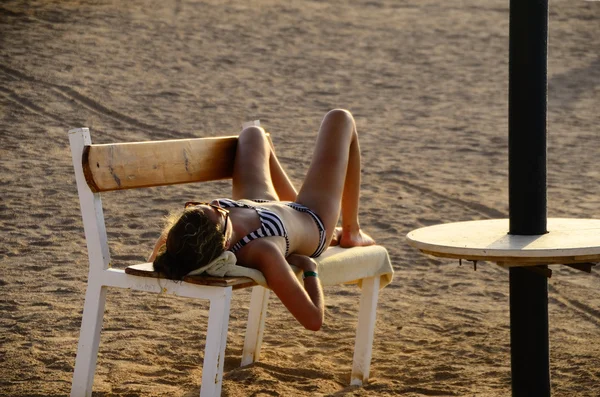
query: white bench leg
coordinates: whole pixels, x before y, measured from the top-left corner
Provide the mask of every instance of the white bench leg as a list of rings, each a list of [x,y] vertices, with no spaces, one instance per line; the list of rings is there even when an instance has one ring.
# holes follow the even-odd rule
[[[71,393],[71,397],[87,397],[92,395],[92,389],[99,345],[106,298],[107,287],[101,285],[90,280],[86,292],[82,322],[74,371]]]
[[[248,365],[259,360],[263,337],[266,316],[270,290],[259,286],[255,286],[252,291],[243,351],[242,355],[241,366]]]
[[[362,280],[362,291],[359,310],[357,329],[351,378],[351,385],[361,385],[368,380],[372,353],[372,346],[374,334],[380,277],[370,277]]]
[[[200,397],[211,397],[220,396],[222,383],[225,350],[227,338],[232,288],[223,288],[223,295],[210,300],[210,304],[206,342],[203,366],[203,371]]]

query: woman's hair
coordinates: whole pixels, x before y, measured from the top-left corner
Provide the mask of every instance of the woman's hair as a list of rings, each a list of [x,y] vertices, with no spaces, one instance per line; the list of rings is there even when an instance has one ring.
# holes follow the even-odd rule
[[[188,273],[209,263],[224,252],[225,242],[222,227],[213,221],[198,207],[189,207],[181,212],[170,214],[167,218],[167,224],[163,233],[168,233],[166,243],[160,247],[157,255],[153,263],[154,270],[165,274],[168,278],[180,280]]]

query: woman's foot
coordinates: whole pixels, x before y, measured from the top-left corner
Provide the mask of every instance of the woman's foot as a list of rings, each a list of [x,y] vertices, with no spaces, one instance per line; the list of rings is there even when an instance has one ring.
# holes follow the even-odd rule
[[[344,248],[347,248],[359,246],[368,246],[376,244],[375,240],[361,230],[359,229],[355,231],[341,231],[341,235],[339,237],[339,245]]]

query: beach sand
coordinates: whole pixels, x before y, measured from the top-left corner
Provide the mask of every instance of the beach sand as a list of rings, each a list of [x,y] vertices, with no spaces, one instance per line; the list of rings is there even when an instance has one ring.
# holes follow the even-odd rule
[[[510,396],[509,294],[507,270],[492,263],[479,263],[476,271],[468,264],[425,256],[407,244],[405,236],[411,229],[443,222],[507,217],[508,14],[508,1],[450,0],[262,1],[5,1],[0,4],[0,396],[65,396],[70,391],[88,271],[87,254],[67,135],[69,128],[89,127],[95,144],[237,134],[243,121],[258,119],[271,134],[281,160],[297,185],[307,168],[320,120],[330,108],[348,108],[356,117],[364,162],[360,216],[363,228],[388,249],[396,272],[393,283],[380,292],[370,382],[361,388],[349,386],[359,292],[356,286],[327,287],[325,325],[317,334],[301,328],[275,297],[270,304],[261,362],[239,369],[249,295],[247,290],[234,294],[225,360],[223,396]],[[548,212],[551,217],[600,218],[600,112],[600,1],[550,1],[548,80]],[[110,288],[93,390],[97,396],[191,396],[198,395],[206,329],[207,303]],[[556,265],[549,286],[551,373],[553,396],[600,396],[600,268],[589,274]],[[113,265],[120,268],[143,261],[150,251],[166,212],[187,200],[229,195],[228,181],[107,193],[103,199]]]

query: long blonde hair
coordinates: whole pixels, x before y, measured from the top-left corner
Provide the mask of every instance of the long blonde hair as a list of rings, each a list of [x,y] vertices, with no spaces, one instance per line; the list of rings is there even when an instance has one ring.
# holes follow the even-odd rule
[[[221,224],[218,225],[207,216],[202,209],[195,207],[189,207],[180,212],[172,213],[167,218],[165,229],[167,235],[166,244],[160,247],[157,255],[153,263],[154,270],[165,274],[168,278],[180,280],[188,273],[209,263],[223,253],[225,245],[225,240]]]

